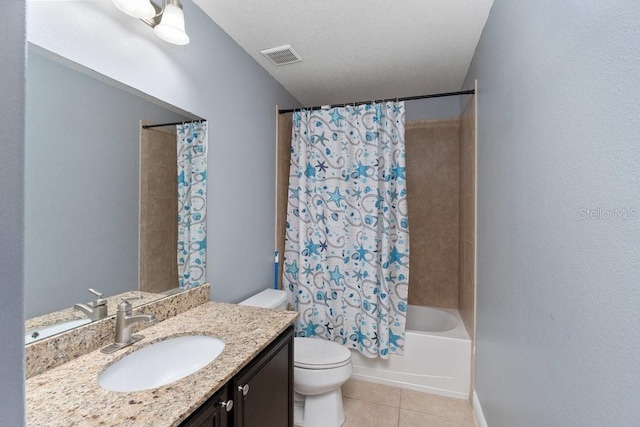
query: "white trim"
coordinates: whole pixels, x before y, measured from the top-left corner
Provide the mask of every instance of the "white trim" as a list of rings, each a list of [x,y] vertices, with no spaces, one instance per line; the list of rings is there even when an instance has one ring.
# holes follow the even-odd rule
[[[278,248],[278,214],[279,216],[278,208],[279,186],[278,179],[279,175],[278,171],[279,163],[279,130],[279,116],[278,111],[280,106],[276,104],[275,119],[275,175],[274,180],[275,192],[274,215],[275,220],[274,227],[274,250],[277,254]],[[280,285],[278,282],[278,286]],[[277,279],[277,272],[276,277]]]
[[[477,427],[488,427],[488,426],[483,413],[476,391],[474,389],[473,394],[472,407],[474,419],[475,423]]]
[[[473,343],[472,363],[475,363],[475,348],[477,336],[477,306],[478,284],[478,277],[477,273],[478,269],[478,196],[478,154],[479,150],[478,137],[478,92],[479,94],[478,80],[474,80],[474,93],[473,97],[474,107],[474,167],[473,190],[474,208],[473,216],[474,226],[474,231],[473,235],[474,241],[474,251],[473,255],[474,263],[473,273],[474,281],[473,286],[474,290],[473,299],[473,329],[471,336]]]

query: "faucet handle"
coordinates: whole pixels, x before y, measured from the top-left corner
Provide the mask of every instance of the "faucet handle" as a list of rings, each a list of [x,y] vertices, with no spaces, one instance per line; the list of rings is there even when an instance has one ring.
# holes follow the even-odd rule
[[[138,295],[140,296],[127,298],[122,298],[120,303],[119,303],[117,307],[117,311],[128,311],[132,309],[132,305],[130,301],[133,301],[142,299],[142,296]]]
[[[108,300],[104,299],[104,294],[89,287],[88,291],[93,294],[97,297],[95,301],[93,301],[93,306],[96,307],[104,305],[106,305],[107,301]]]
[[[130,302],[126,299],[122,299],[122,300],[117,306],[117,311],[120,312],[126,312],[131,310],[132,308],[132,306]]]
[[[104,294],[91,288],[89,288],[88,291],[93,294],[100,298],[104,297]]]

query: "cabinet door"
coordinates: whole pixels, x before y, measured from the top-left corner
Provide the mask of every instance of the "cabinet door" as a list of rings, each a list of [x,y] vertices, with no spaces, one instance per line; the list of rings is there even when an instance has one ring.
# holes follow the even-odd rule
[[[231,409],[233,403],[229,404],[227,398],[228,397],[226,384],[223,388],[208,400],[182,423],[181,422],[180,427],[227,427],[228,419],[225,405]]]
[[[293,426],[293,329],[289,328],[282,334],[248,366],[236,376],[232,382],[235,406],[233,413],[233,427],[282,427]]]

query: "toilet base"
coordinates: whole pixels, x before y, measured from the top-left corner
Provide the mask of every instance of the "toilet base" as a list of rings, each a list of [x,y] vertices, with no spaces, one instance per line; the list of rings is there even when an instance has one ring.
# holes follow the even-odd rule
[[[300,427],[341,427],[345,420],[345,416],[341,391],[340,386],[337,389],[329,392],[317,395],[310,395],[304,396],[304,401],[296,400],[294,408],[294,425]]]
[[[304,400],[297,401],[297,399],[294,403],[294,426],[297,427],[305,427],[303,426],[304,414]]]

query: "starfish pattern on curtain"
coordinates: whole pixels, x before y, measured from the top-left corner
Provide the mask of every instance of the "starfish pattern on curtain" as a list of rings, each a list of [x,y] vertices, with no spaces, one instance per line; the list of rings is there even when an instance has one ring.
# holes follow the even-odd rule
[[[403,354],[409,272],[409,228],[407,210],[404,128],[404,102],[390,102],[297,112],[293,114],[292,142],[284,260],[284,285],[291,303],[301,315],[296,326],[296,336],[325,338],[358,350],[366,356],[387,358],[392,353]]]

